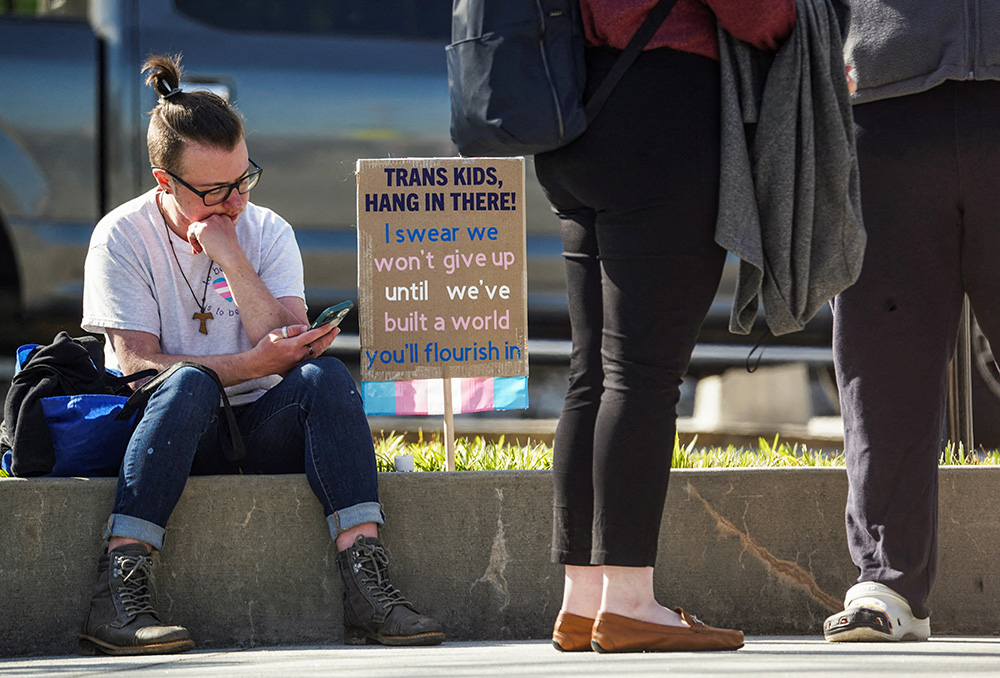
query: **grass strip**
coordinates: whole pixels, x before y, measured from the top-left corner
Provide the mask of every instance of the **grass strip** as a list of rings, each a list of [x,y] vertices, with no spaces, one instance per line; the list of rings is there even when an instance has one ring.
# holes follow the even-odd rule
[[[675,436],[672,458],[672,468],[767,468],[790,467],[845,467],[844,453],[809,448],[801,444],[782,442],[776,434],[773,440],[759,438],[757,447],[698,447],[696,438],[683,447]],[[507,444],[502,435],[497,441],[487,441],[480,437],[455,439],[455,463],[457,471],[508,470],[550,470],[552,466],[552,447],[543,443],[522,445]],[[446,467],[444,443],[437,431],[425,440],[422,431],[417,442],[406,442],[403,436],[394,432],[375,440],[376,461],[380,472],[394,471],[394,457],[401,455],[413,456],[415,471],[444,471]],[[1000,466],[1000,451],[977,450],[969,454],[962,445],[949,443],[942,452],[939,463],[943,466]]]

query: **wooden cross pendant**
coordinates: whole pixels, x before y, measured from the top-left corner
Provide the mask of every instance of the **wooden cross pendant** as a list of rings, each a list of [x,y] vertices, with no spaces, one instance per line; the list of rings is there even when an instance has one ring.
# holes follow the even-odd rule
[[[203,334],[208,334],[206,322],[214,317],[211,313],[203,312],[194,312],[192,319],[200,320],[200,327],[199,331]]]

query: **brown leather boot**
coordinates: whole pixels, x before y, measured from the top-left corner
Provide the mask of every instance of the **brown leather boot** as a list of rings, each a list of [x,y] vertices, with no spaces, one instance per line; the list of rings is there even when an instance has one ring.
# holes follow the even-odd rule
[[[345,643],[354,645],[374,642],[386,645],[435,645],[444,641],[445,637],[441,624],[430,618],[419,614],[387,578],[388,557],[379,540],[358,535],[353,545],[338,554],[337,559],[344,586]]]
[[[143,544],[127,544],[101,556],[98,566],[98,576],[84,630],[78,637],[78,648],[81,654],[94,655],[99,651],[111,655],[135,655],[176,653],[192,649],[194,644],[187,629],[179,626],[166,626],[161,624],[157,613],[153,607],[149,576],[152,560]]]

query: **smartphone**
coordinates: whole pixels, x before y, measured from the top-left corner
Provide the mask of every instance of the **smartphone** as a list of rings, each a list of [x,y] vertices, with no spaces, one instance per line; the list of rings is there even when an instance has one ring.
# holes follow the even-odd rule
[[[343,301],[324,310],[311,325],[310,329],[315,329],[325,324],[328,324],[334,327],[338,326],[341,321],[354,306],[353,302],[349,301]]]

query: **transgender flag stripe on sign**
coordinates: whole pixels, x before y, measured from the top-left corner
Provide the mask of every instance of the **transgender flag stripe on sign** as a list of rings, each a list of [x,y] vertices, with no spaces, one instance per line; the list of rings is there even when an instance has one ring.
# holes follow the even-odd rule
[[[444,379],[424,379],[422,380],[362,382],[361,386],[365,413],[369,415],[439,415],[444,413]],[[496,410],[526,409],[528,405],[527,376],[509,377],[456,378],[451,379],[453,413],[465,413]]]

